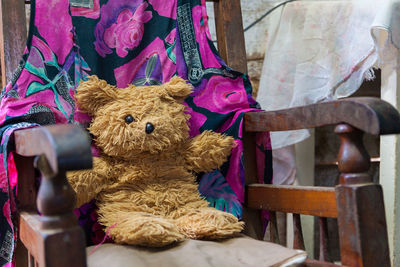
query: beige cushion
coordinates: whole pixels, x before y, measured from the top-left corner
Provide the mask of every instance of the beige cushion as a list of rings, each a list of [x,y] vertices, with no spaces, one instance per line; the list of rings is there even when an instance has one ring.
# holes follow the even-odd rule
[[[140,267],[144,266],[167,267],[173,267],[184,266],[193,267],[197,266],[206,267],[216,266],[220,267],[225,266],[233,267],[238,266],[287,266],[303,262],[307,256],[304,251],[289,249],[272,243],[255,240],[244,236],[217,242],[213,241],[191,240],[187,240],[176,245],[161,249],[145,248],[134,246],[128,246],[112,244],[102,244],[93,251],[93,247],[87,247],[88,267],[126,267],[131,266]]]

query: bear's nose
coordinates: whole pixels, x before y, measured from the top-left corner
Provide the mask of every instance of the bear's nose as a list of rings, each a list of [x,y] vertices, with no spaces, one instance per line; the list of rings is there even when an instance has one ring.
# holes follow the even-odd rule
[[[148,134],[152,133],[154,131],[154,127],[153,124],[149,123],[146,123],[145,133],[146,132]]]

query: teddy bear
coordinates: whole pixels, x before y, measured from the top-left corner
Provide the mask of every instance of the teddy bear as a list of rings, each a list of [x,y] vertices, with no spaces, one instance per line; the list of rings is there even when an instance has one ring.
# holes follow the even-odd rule
[[[155,86],[130,86],[124,89],[118,89],[95,76],[91,76],[88,80],[80,83],[75,96],[77,105],[81,111],[91,115],[92,120],[88,129],[100,151],[100,157],[94,157],[93,169],[80,171],[69,172],[67,176],[70,183],[77,195],[77,206],[94,199],[98,207],[99,223],[106,227],[108,233],[116,243],[155,247],[160,247],[189,238],[196,239],[220,239],[235,236],[243,230],[243,223],[230,213],[221,211],[209,206],[207,201],[201,197],[196,184],[195,173],[208,172],[218,168],[225,162],[235,144],[232,137],[209,131],[204,132],[192,138],[189,135],[188,120],[190,116],[187,112],[184,100],[192,91],[191,85],[176,75],[167,83]]]

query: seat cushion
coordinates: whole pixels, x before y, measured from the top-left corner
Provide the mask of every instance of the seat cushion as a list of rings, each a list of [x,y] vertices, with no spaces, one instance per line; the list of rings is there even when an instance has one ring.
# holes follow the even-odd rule
[[[236,238],[220,241],[187,240],[178,244],[164,248],[146,248],[134,246],[111,244],[105,244],[101,245],[96,248],[92,247],[87,247],[88,263],[89,267],[117,267],[134,266],[136,267],[149,266],[176,267],[181,266],[187,266],[191,267],[200,266],[204,267],[213,266],[276,266],[289,266],[293,264],[303,262],[306,258],[306,252],[299,250],[289,249],[273,243],[255,240],[244,236]]]

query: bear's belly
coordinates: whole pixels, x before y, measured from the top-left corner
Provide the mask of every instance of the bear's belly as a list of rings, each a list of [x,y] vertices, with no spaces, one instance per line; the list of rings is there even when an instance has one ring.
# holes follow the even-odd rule
[[[100,194],[98,198],[98,203],[100,210],[104,209],[110,211],[115,210],[127,212],[144,212],[169,217],[174,217],[178,216],[179,210],[184,207],[186,211],[188,207],[195,208],[204,207],[208,205],[206,201],[201,198],[196,184],[193,177],[188,177],[185,179],[164,179],[160,178],[156,181],[130,184],[126,184],[115,186]]]
[[[171,180],[179,182],[194,183],[195,177],[183,167],[170,164],[169,165],[165,164],[160,166],[154,166],[154,164],[143,164],[131,166],[119,170],[118,174],[114,175],[113,174],[110,176],[115,177],[112,182],[113,186],[117,186],[126,184],[130,184],[132,185],[137,184],[141,185],[151,183],[163,183],[171,181]]]

